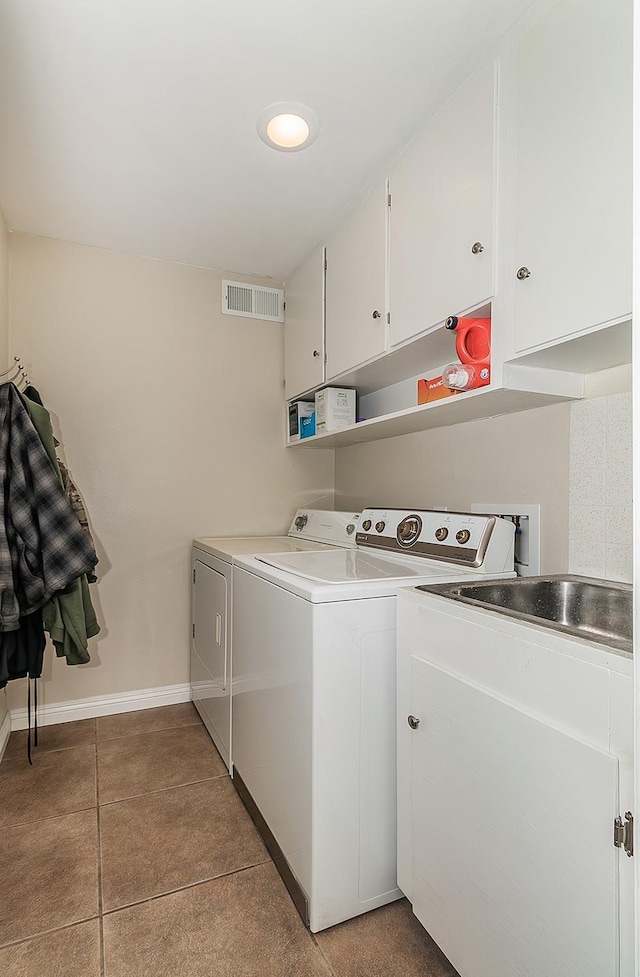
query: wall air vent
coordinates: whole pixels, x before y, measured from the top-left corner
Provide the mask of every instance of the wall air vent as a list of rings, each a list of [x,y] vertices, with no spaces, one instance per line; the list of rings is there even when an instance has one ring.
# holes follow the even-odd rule
[[[226,314],[282,322],[284,321],[284,290],[250,285],[245,283],[222,280],[222,313]]]

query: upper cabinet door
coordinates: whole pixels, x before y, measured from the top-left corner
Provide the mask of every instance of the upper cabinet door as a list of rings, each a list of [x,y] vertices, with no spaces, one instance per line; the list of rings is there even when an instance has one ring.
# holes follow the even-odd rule
[[[560,0],[521,38],[515,51],[517,96],[517,154],[515,180],[515,254],[510,272],[515,278],[515,351],[522,351],[631,314],[632,196],[632,1],[626,0]]]
[[[494,181],[497,65],[492,62],[472,75],[431,121],[419,141],[406,152],[391,172],[390,254],[390,337],[393,346],[445,321],[448,315],[470,310],[489,300],[493,293]]]
[[[292,274],[286,283],[285,294],[285,390],[287,399],[293,398],[322,384],[325,379],[324,301],[325,264],[325,249],[320,245]]]
[[[331,236],[326,243],[326,310],[327,378],[335,377],[384,352],[386,348],[387,329],[386,320],[386,233],[388,208],[386,182],[383,182]]]

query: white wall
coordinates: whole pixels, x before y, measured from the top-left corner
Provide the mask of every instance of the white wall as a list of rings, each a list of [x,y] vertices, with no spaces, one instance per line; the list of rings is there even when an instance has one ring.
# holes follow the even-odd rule
[[[100,557],[95,598],[104,632],[91,642],[92,663],[73,668],[49,654],[42,691],[48,703],[188,682],[188,659],[190,541],[194,535],[271,533],[285,530],[295,507],[317,501],[330,507],[333,502],[333,451],[288,452],[284,447],[283,351],[281,324],[221,315],[220,273],[203,269],[12,233],[10,243],[10,355],[21,354],[53,417],[71,471],[87,505]],[[22,683],[13,683],[8,693],[11,707],[23,707]]]
[[[8,257],[9,237],[3,214],[0,209],[0,372],[5,369],[7,361],[8,333]],[[7,713],[7,701],[5,692],[0,692],[0,728]]]
[[[541,504],[541,562],[543,572],[565,572],[568,564],[569,405],[563,404],[453,426],[336,450],[336,505],[358,508],[366,504],[427,507],[440,505],[466,510],[472,502],[537,503]]]

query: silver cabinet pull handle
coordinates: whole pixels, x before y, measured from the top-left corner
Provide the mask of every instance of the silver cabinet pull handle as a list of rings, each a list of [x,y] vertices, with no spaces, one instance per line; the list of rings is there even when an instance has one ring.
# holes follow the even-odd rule
[[[420,719],[410,714],[407,718],[408,723],[411,729],[413,730],[417,729],[420,723]]]
[[[480,242],[475,242],[470,249],[473,254],[480,254],[485,250],[484,245]]]
[[[521,281],[526,279],[531,276],[531,271],[525,266],[521,266],[518,270],[516,274],[517,279]]]

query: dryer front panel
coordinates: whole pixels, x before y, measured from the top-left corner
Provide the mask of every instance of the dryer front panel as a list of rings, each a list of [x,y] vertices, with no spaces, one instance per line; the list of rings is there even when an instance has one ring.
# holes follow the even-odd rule
[[[216,683],[222,691],[226,690],[228,681],[227,615],[228,583],[225,576],[197,559],[194,563],[194,632],[193,639],[195,650]]]

